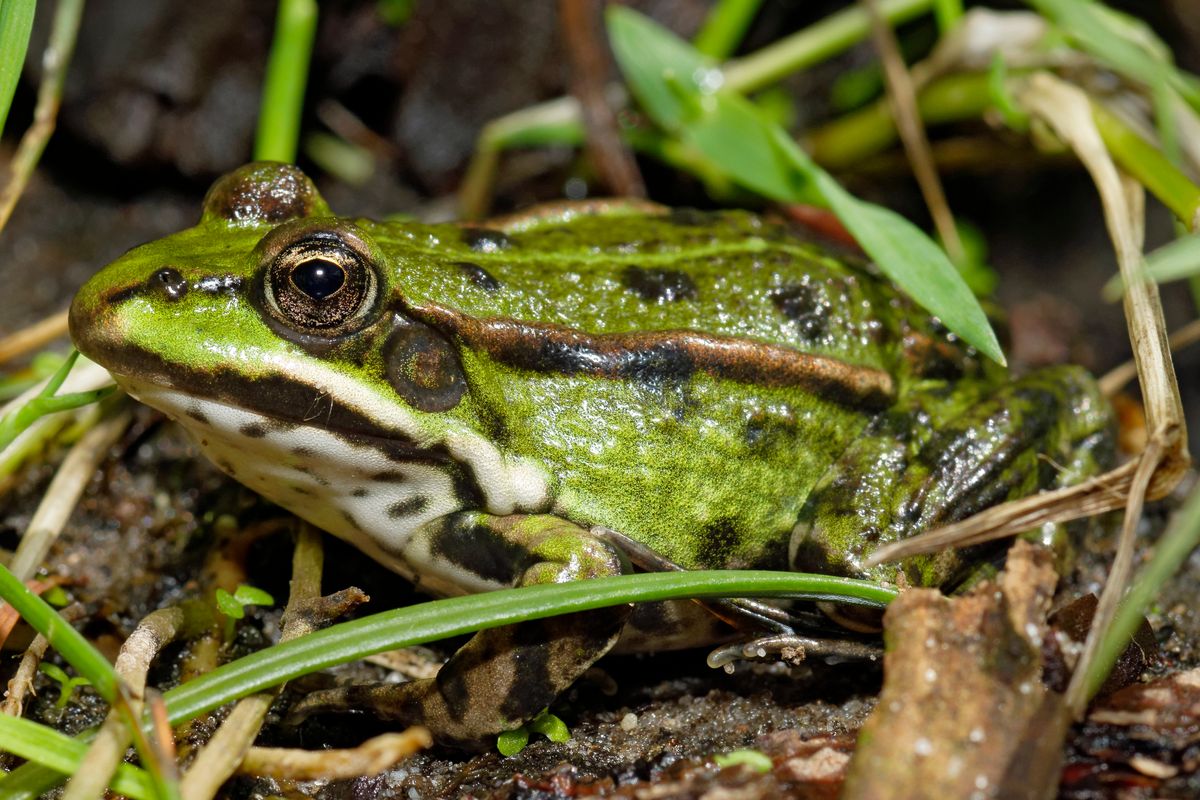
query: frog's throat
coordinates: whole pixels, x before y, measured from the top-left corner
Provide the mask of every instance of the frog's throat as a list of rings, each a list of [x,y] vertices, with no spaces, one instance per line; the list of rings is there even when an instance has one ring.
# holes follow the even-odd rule
[[[785,346],[743,338],[716,335],[690,330],[667,330],[643,332],[594,334],[559,325],[502,318],[480,319],[434,303],[411,312],[432,325],[453,334],[471,348],[482,350],[495,360],[519,369],[651,382],[686,379],[698,371],[716,378],[767,387],[796,387],[840,405],[858,408],[885,408],[895,397],[895,385],[891,376],[883,370],[853,365],[835,358],[801,352]]]

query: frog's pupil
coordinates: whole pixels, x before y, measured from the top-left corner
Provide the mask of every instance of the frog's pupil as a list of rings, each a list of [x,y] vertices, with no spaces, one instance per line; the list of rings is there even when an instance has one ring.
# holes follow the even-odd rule
[[[337,293],[346,282],[346,271],[335,262],[319,258],[313,258],[298,264],[291,273],[291,279],[296,288],[314,300],[323,300]]]

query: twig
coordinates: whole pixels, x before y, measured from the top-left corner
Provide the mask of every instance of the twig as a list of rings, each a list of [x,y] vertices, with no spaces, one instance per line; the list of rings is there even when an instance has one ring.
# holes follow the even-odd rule
[[[18,668],[8,683],[2,713],[11,716],[21,716],[24,696],[31,691],[35,675],[48,647],[48,640],[39,633],[26,649]],[[84,615],[85,610],[81,603],[75,602],[58,612],[66,622],[73,622]]]
[[[99,423],[85,434],[72,448],[55,474],[30,522],[10,565],[10,569],[19,579],[24,580],[32,576],[42,562],[86,488],[99,464],[106,456],[108,450],[124,432],[132,418],[132,412],[127,407]]]
[[[402,732],[385,734],[374,737],[351,749],[313,751],[300,749],[255,747],[250,749],[238,771],[244,774],[262,775],[281,780],[334,780],[375,775],[392,766],[401,760],[432,745],[432,736],[425,727],[412,727]]]
[[[251,696],[240,701],[196,758],[180,783],[183,800],[209,800],[235,771],[252,744],[280,687]],[[288,603],[285,613],[281,642],[291,639],[312,631],[314,627],[300,610],[319,598],[323,551],[319,533],[306,524],[301,524],[293,557],[293,575]]]
[[[123,644],[115,665],[116,670],[129,689],[129,707],[135,718],[140,718],[143,707],[147,673],[152,662],[163,648],[178,637],[186,626],[187,616],[181,607],[172,607],[157,610],[146,616]],[[103,795],[132,738],[132,734],[121,715],[114,709],[109,712],[96,738],[63,793],[62,800],[90,800]]]
[[[43,79],[39,91],[32,124],[22,137],[12,162],[9,180],[0,191],[0,229],[4,228],[28,182],[54,130],[67,71],[74,49],[83,8],[83,0],[60,0],[56,8],[49,42],[43,56]]]
[[[0,364],[4,363],[32,351],[40,348],[52,341],[66,335],[68,331],[68,312],[65,310],[41,320],[29,326],[0,339]]]
[[[1135,360],[1129,360],[1115,367],[1098,379],[1098,383],[1104,395],[1110,397],[1114,396],[1126,385],[1137,376],[1137,369]],[[1200,340],[1200,319],[1189,322],[1169,335],[1168,342],[1171,351],[1176,353]]]
[[[571,68],[571,91],[579,103],[586,133],[585,150],[602,183],[612,193],[623,196],[645,197],[646,188],[632,155],[621,139],[616,116],[606,97],[605,87],[611,64],[601,36],[600,23],[602,7],[594,0],[560,0],[558,5],[562,31]]]
[[[961,264],[966,255],[933,160],[917,103],[914,85],[902,58],[894,33],[881,14],[877,0],[860,0],[871,20],[872,37],[884,68],[889,99],[897,127],[917,181],[940,237],[952,261]]]

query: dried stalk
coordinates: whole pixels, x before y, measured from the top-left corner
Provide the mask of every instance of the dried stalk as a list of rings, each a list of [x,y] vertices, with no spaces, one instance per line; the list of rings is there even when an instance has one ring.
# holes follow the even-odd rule
[[[68,333],[68,312],[64,310],[0,339],[0,364],[4,363],[38,349]]]
[[[253,742],[280,687],[273,690],[246,697],[238,703],[214,735],[199,753],[180,783],[180,793],[183,800],[207,800],[213,797],[227,779],[234,774]],[[319,533],[306,524],[300,526],[293,558],[293,575],[288,603],[285,613],[281,642],[312,632],[316,627],[302,610],[319,599],[323,552]]]
[[[389,733],[374,737],[351,749],[313,751],[300,749],[254,747],[249,750],[239,771],[244,774],[262,775],[280,780],[334,780],[376,775],[401,760],[432,745],[432,735],[424,727],[412,727],[400,733]]]
[[[163,648],[177,637],[185,627],[186,617],[184,610],[178,607],[158,609],[146,616],[123,644],[115,664],[115,669],[128,688],[128,704],[131,715],[135,718],[141,717],[143,707],[147,673],[152,662]],[[113,708],[107,716],[98,734],[62,795],[63,800],[92,800],[103,795],[114,772],[123,759],[133,736],[123,715]]]

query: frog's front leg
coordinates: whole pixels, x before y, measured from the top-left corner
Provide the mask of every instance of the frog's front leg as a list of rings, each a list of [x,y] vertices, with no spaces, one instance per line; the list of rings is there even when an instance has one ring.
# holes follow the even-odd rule
[[[531,621],[479,632],[451,657],[434,678],[398,684],[356,686],[314,693],[302,701],[298,714],[366,708],[384,719],[427,726],[441,743],[470,743],[516,727],[534,717],[615,644],[633,606],[626,605]],[[501,517],[464,511],[430,522],[417,534],[412,546],[425,554],[438,578],[451,579],[464,562],[486,571],[490,583],[526,586],[621,574],[622,556],[578,525],[551,515],[514,515]]]

